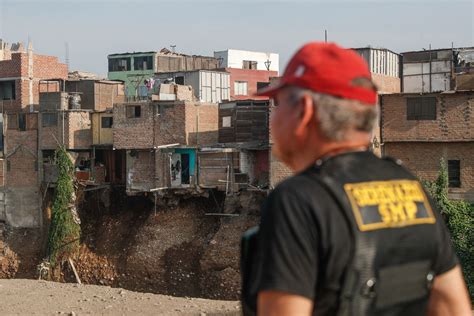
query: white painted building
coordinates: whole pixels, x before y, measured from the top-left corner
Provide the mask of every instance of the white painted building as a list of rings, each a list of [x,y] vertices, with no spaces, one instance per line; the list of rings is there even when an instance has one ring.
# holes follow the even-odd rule
[[[188,85],[192,87],[196,98],[202,102],[219,103],[225,100],[230,100],[230,76],[227,72],[207,70],[196,70],[194,71],[173,72],[167,73],[158,73],[155,75],[155,79],[162,83],[169,81],[182,85]]]
[[[279,71],[279,54],[271,53],[248,51],[232,49],[227,50],[214,52],[214,57],[218,59],[220,63],[220,67],[225,68],[252,69],[261,70]]]
[[[390,50],[383,48],[378,48],[366,47],[364,48],[354,48],[355,51],[364,58],[368,65],[372,74],[377,74],[394,77],[400,77],[400,55]]]
[[[410,93],[420,93],[444,91],[451,90],[453,86],[452,80],[453,66],[453,49],[443,49],[441,50],[431,50],[402,53],[403,59],[403,92]]]

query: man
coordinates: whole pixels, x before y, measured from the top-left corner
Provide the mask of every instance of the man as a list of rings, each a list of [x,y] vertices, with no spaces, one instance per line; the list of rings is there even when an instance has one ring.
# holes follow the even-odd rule
[[[277,186],[263,205],[261,224],[258,232],[255,255],[252,259],[253,272],[244,271],[244,310],[252,306],[252,300],[245,301],[254,294],[258,296],[256,307],[258,315],[471,315],[470,301],[458,262],[442,219],[415,177],[393,160],[378,158],[368,151],[372,131],[378,115],[376,105],[377,95],[367,65],[354,51],[341,48],[334,44],[310,43],[301,48],[290,61],[279,83],[259,92],[274,99],[275,107],[271,122],[274,154],[297,174]]]

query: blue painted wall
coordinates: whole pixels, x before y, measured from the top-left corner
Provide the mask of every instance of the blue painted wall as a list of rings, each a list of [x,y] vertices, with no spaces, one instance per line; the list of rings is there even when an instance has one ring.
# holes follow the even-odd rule
[[[183,154],[189,154],[190,171],[190,175],[195,175],[196,156],[196,150],[192,148],[184,148],[180,149],[175,149],[174,152],[176,153]]]

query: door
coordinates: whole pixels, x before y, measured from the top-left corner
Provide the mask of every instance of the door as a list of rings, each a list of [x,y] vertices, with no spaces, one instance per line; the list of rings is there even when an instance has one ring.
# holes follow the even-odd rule
[[[189,154],[181,154],[182,171],[181,172],[181,183],[187,185],[191,184],[190,183],[190,159]]]
[[[177,187],[181,186],[182,182],[182,177],[181,173],[182,169],[181,160],[181,154],[177,153],[173,153],[171,157],[170,166],[171,187]]]

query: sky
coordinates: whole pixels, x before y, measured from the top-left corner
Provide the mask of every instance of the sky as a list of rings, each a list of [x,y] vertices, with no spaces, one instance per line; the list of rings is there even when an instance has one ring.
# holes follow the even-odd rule
[[[324,40],[324,30],[328,31],[328,39],[346,47],[383,47],[397,52],[437,48],[474,46],[474,0],[391,1],[387,0],[355,1],[303,1],[233,0],[207,1],[101,0],[52,0],[48,1],[0,0],[0,37],[9,43],[22,41],[26,44],[30,38],[36,53],[57,56],[64,62],[66,54],[66,42],[69,49],[70,70],[90,71],[105,76],[107,72],[107,54],[140,51],[155,51],[176,44],[176,52],[212,56],[213,52],[232,48],[276,53],[280,54],[281,71],[298,47],[309,41]]]

